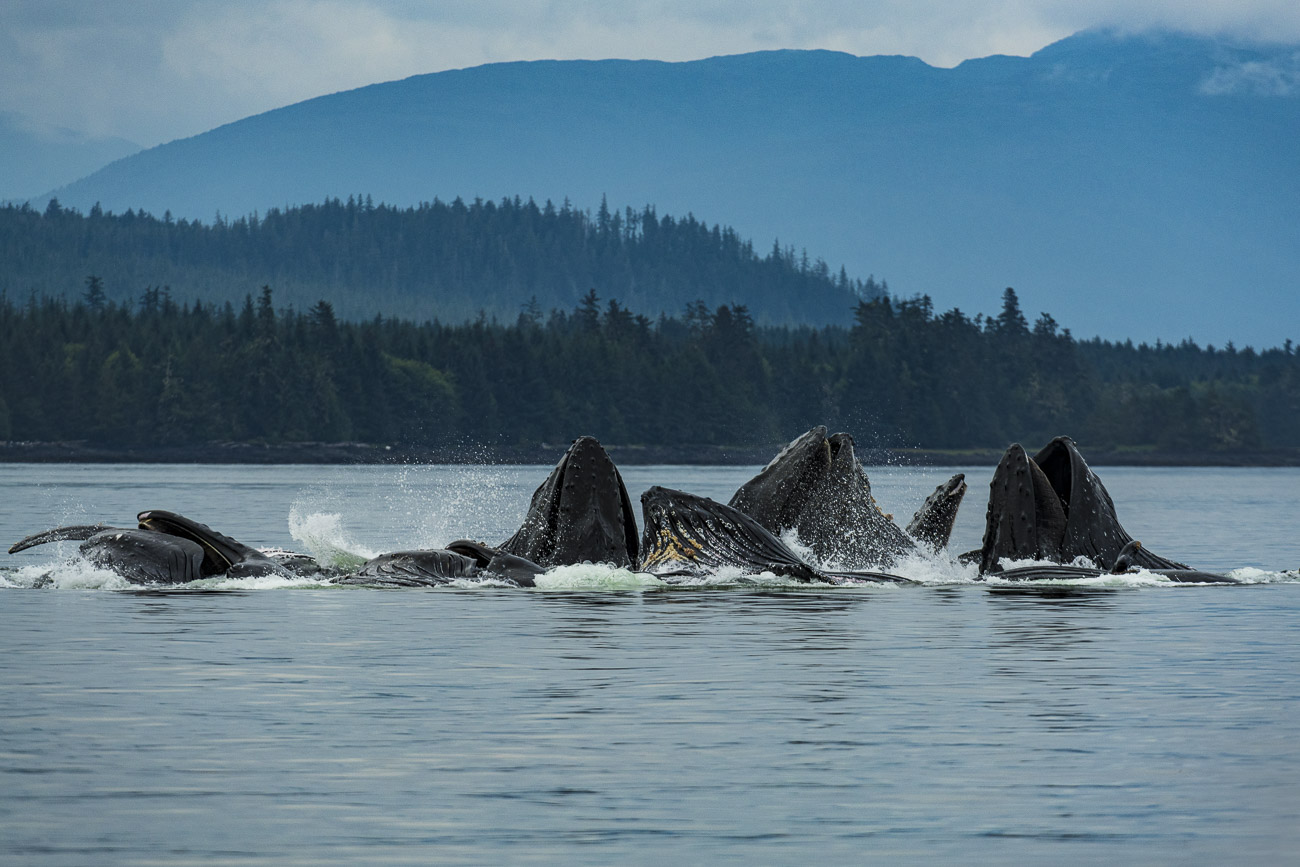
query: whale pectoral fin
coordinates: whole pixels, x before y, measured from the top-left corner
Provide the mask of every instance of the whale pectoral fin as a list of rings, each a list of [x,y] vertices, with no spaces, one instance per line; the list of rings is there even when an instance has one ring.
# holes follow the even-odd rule
[[[1227,575],[1216,573],[1212,573],[1191,569],[1153,569],[1152,571],[1175,583],[1208,584],[1241,584],[1245,582]]]
[[[72,525],[55,528],[31,535],[19,541],[8,549],[8,554],[14,554],[27,549],[48,543],[67,540],[84,541],[97,534],[111,528],[103,524],[93,525]]]
[[[458,540],[447,544],[446,550],[471,559],[483,573],[511,581],[522,587],[535,587],[535,577],[546,572],[545,568],[525,558],[502,551],[472,540]]]
[[[1134,540],[1126,544],[1115,559],[1109,571],[1112,574],[1122,574],[1129,571],[1134,567],[1136,554],[1142,547],[1140,541]]]

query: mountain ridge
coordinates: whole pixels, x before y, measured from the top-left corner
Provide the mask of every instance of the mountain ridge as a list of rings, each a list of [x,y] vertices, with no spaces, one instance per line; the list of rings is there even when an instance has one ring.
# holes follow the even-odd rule
[[[312,98],[130,156],[55,192],[66,205],[145,209],[207,219],[359,193],[400,206],[433,199],[522,196],[595,206],[603,194],[618,202],[652,202],[663,213],[707,213],[749,238],[790,240],[855,274],[883,274],[901,295],[929,293],[939,307],[978,309],[1006,285],[1016,286],[1028,308],[1060,310],[1085,334],[1280,344],[1300,314],[1292,276],[1300,267],[1300,136],[1299,51],[1171,35],[1120,36],[1092,31],[1051,44],[1027,58],[992,56],[943,69],[914,58],[784,50],[686,61],[524,61],[427,74]],[[1233,287],[1232,304],[1215,309],[1226,287]]]

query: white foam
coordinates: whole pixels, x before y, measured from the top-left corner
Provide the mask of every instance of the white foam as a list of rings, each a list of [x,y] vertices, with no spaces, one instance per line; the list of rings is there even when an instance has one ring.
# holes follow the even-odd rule
[[[818,563],[816,556],[811,547],[803,543],[794,528],[788,528],[780,534],[780,540],[796,554],[807,563],[815,565]]]
[[[35,565],[23,566],[11,574],[11,586],[18,588],[51,587],[62,589],[73,589],[118,590],[131,589],[132,585],[119,575],[109,570],[97,567],[79,556],[47,565]]]
[[[936,553],[926,548],[921,548],[900,558],[884,571],[899,575],[924,585],[939,585],[970,584],[979,581],[978,565],[974,563],[966,564],[944,554]]]
[[[332,586],[329,581],[323,578],[280,575],[265,575],[233,578],[219,576],[203,579],[177,586],[187,589],[218,590],[257,590],[307,588]]]
[[[1294,570],[1282,572],[1265,570],[1254,567],[1242,567],[1225,573],[1230,577],[1247,584],[1290,583],[1300,582],[1300,570]]]
[[[871,569],[897,575],[925,585],[943,585],[973,583],[978,579],[978,568],[973,564],[969,565],[961,563],[944,552],[937,552],[925,545],[920,545],[913,551],[899,557],[888,566],[872,566]],[[831,571],[856,571],[861,567],[851,563],[831,561],[820,561],[809,546],[802,543],[794,530],[787,530],[781,534],[781,540],[801,558],[815,568],[821,568]]]
[[[644,572],[636,572],[607,564],[582,563],[575,565],[557,567],[536,578],[536,587],[545,590],[630,590],[656,588],[666,586],[663,580]]]

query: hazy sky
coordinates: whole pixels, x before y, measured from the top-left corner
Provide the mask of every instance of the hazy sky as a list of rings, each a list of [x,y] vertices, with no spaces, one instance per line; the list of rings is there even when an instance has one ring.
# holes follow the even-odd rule
[[[1098,25],[1135,30],[1154,26],[1253,39],[1300,41],[1300,4],[1293,0],[785,0],[658,0],[620,3],[607,0],[440,0],[367,0],[0,0],[0,112],[10,111],[34,130],[64,128],[99,136],[120,136],[147,147],[310,97],[422,73],[499,61],[546,58],[650,58],[680,60],[774,48],[830,48],[858,54],[910,54],[942,67],[992,53],[1027,54],[1079,30]]]

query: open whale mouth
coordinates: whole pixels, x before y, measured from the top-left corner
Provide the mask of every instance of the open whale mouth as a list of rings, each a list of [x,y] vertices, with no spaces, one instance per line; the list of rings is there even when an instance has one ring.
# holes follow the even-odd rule
[[[148,510],[138,514],[137,519],[140,528],[188,540],[199,545],[204,551],[202,570],[205,576],[224,573],[240,563],[252,559],[260,560],[265,558],[258,551],[204,525],[178,514],[164,510]]]
[[[696,495],[655,486],[642,494],[644,528],[642,570],[657,575],[705,575],[724,568],[737,568],[748,574],[767,572],[805,582],[820,580],[821,576],[771,533],[754,520],[736,509]]]
[[[1064,439],[1058,437],[1045,446],[1033,459],[1057,497],[1063,512],[1068,520],[1073,490],[1073,469],[1070,448]]]
[[[1031,458],[1019,443],[1008,447],[991,480],[985,534],[979,563],[982,574],[997,572],[1003,559],[1069,562],[1084,556],[1100,569],[1108,570],[1132,538],[1119,522],[1112,499],[1099,478],[1087,464],[1072,439],[1063,436],[1055,438]],[[1131,551],[1132,565],[1159,570],[1188,570],[1186,565],[1158,555],[1141,545]]]

